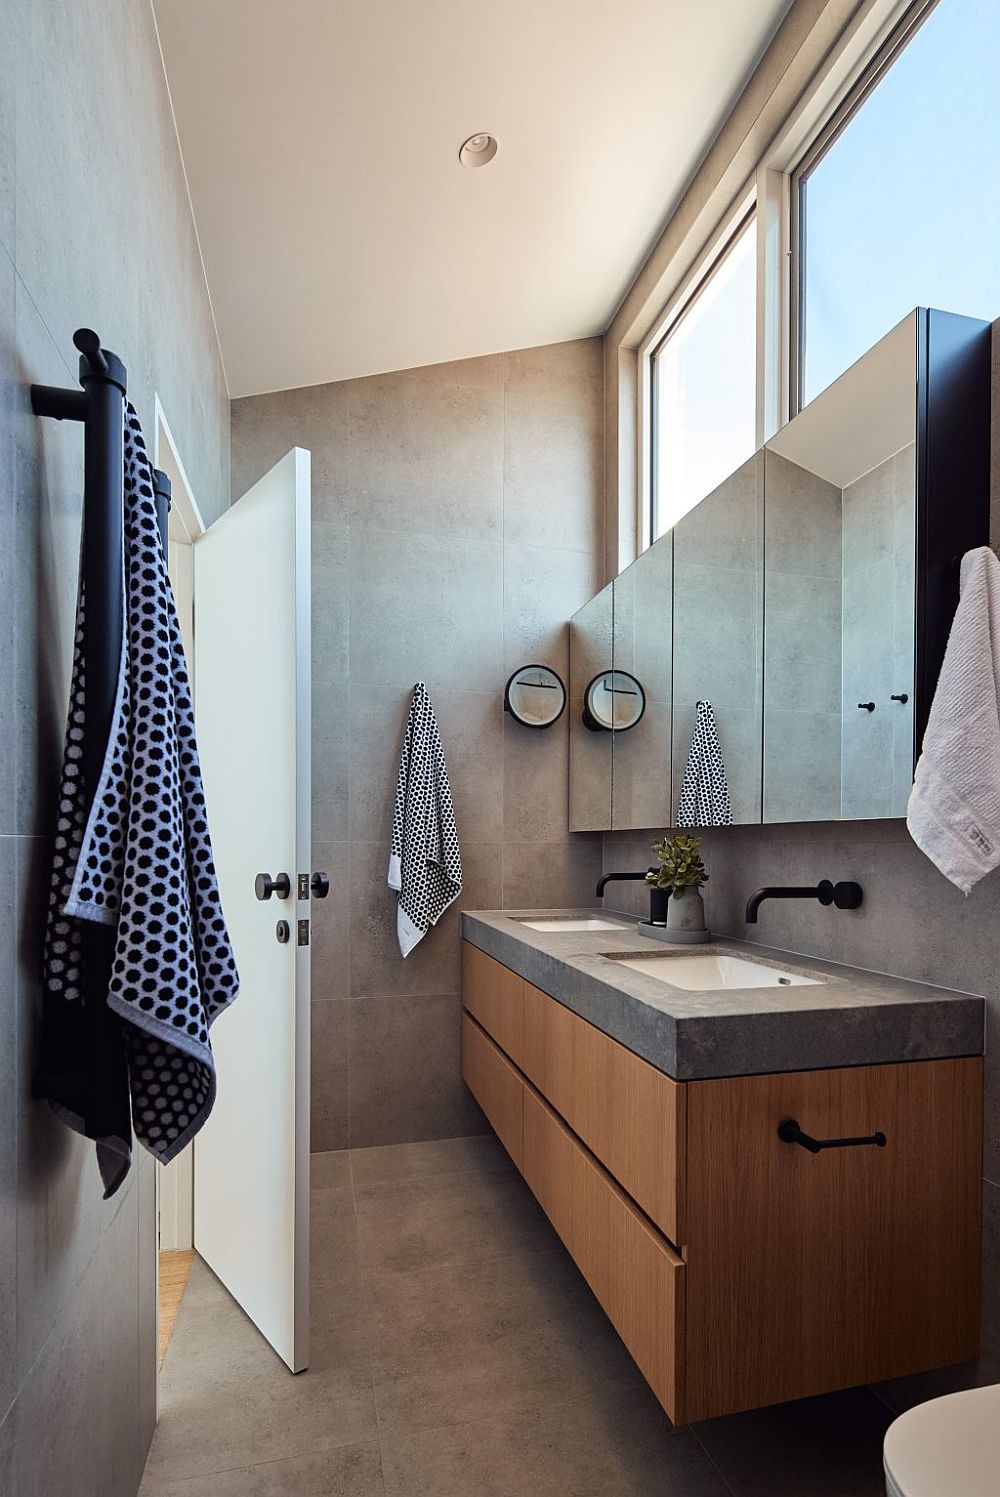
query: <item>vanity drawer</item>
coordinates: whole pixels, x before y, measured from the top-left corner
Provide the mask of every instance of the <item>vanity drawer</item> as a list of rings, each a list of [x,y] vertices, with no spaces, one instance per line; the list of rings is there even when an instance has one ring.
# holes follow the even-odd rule
[[[523,1071],[563,1119],[666,1236],[676,1245],[685,1243],[684,1200],[686,1103],[685,1088],[526,981],[523,985]]]
[[[684,1263],[541,1098],[527,1085],[523,1094],[524,1177],[641,1371],[671,1419],[679,1423],[683,1418],[684,1296]]]
[[[516,1166],[523,1171],[523,1097],[525,1086],[519,1074],[498,1048],[468,1014],[462,1013],[462,1068],[463,1078]]]
[[[521,1064],[523,991],[525,984],[522,978],[468,942],[463,942],[462,995],[463,1005],[476,1019],[482,1027],[517,1064]]]
[[[981,1142],[981,1060],[962,1058],[698,1081],[688,1085],[688,1179],[692,1208],[686,1253],[688,1293],[687,1417],[700,1419],[976,1359],[978,1354]],[[885,1136],[884,1148],[868,1143],[813,1152],[778,1137],[778,1125],[790,1118],[815,1140]]]

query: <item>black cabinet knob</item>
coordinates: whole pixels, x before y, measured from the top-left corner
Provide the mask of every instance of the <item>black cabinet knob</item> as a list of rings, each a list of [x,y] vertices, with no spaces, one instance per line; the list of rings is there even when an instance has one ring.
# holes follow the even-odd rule
[[[310,887],[313,897],[320,899],[324,899],[328,896],[330,888],[330,880],[328,874],[321,872],[313,872],[310,882]]]
[[[289,897],[291,890],[291,882],[288,873],[280,873],[273,879],[265,873],[260,873],[255,878],[254,889],[256,897],[259,901],[268,901],[275,893],[281,900]]]
[[[862,702],[858,704],[859,710],[864,710],[870,713],[875,711],[876,705],[874,701]]]

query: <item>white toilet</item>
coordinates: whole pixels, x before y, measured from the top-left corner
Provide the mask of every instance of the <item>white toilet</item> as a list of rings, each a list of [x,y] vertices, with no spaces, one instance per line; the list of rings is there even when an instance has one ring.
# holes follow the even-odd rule
[[[1000,1383],[944,1396],[914,1407],[894,1421],[886,1433],[884,1444],[884,1465],[888,1497],[996,1497],[1000,1490]]]

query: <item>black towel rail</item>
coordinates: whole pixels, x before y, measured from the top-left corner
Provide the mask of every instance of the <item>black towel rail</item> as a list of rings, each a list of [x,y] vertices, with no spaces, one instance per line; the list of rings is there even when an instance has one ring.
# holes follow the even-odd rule
[[[103,347],[96,332],[79,328],[72,339],[79,353],[79,390],[32,385],[31,406],[37,416],[83,423],[84,433],[83,536],[85,714],[81,769],[87,803],[96,795],[115,708],[124,621],[124,410],[128,375],[121,358]],[[128,1172],[128,1157],[104,1141],[131,1137],[127,1066],[120,1024],[106,1004],[115,939],[110,928],[94,924],[83,929],[84,1000],[70,1016],[63,1012],[60,1023],[44,1026],[41,1067],[34,1091],[79,1118],[80,1130],[95,1140],[107,1195],[113,1194]],[[164,550],[171,481],[154,469],[154,490]]]

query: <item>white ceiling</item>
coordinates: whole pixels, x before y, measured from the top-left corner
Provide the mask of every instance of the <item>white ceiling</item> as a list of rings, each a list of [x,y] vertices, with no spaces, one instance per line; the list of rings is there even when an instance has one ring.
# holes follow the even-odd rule
[[[787,0],[462,0],[153,0],[231,392],[241,396],[600,333],[786,10]],[[462,139],[482,129],[497,135],[500,152],[490,165],[470,172],[456,160]]]

